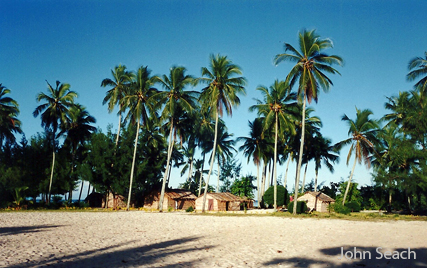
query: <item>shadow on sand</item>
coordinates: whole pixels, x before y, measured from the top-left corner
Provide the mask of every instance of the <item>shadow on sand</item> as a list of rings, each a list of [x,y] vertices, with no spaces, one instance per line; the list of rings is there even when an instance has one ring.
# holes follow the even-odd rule
[[[29,226],[9,227],[0,227],[0,236],[15,235],[21,233],[27,233],[38,232],[46,230],[50,228],[54,228],[61,227],[60,225],[39,225],[35,226]]]
[[[351,267],[390,267],[394,268],[409,267],[427,267],[427,248],[410,248],[410,251],[416,253],[416,259],[414,258],[414,254],[411,254],[411,259],[387,259],[376,251],[378,247],[372,247],[352,246],[342,245],[343,252],[352,251],[346,256],[350,258],[353,253],[354,257],[354,247],[363,254],[357,254],[357,258],[349,259],[345,258],[339,259],[341,256],[341,247],[328,248],[320,249],[321,256],[316,258],[303,257],[283,258],[276,258],[263,264],[266,266],[287,265],[293,267],[310,267],[314,266],[319,267],[340,267],[344,268]],[[398,248],[394,249],[388,249],[401,253],[405,251],[405,253],[401,256],[407,258],[408,248]],[[383,255],[386,250],[384,249],[378,249]],[[370,255],[366,253],[370,251]]]
[[[113,246],[91,250],[75,254],[70,254],[61,257],[51,256],[37,260],[33,259],[26,263],[22,263],[14,265],[8,266],[9,268],[42,266],[57,267],[148,267],[191,267],[195,266],[203,260],[192,257],[191,252],[207,249],[204,247],[196,246],[190,243],[200,239],[200,237],[186,237],[186,238],[170,240],[139,247],[128,247],[124,249],[119,249],[120,247],[128,245],[136,241],[130,241],[126,243],[118,244]],[[173,258],[180,260],[174,263],[166,262],[168,261],[164,258],[171,255],[177,255]],[[214,246],[207,246],[211,248]]]

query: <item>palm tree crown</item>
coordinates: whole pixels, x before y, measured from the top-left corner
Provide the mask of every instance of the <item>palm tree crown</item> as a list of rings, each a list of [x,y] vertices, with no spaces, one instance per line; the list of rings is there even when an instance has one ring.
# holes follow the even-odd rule
[[[424,58],[420,57],[416,57],[411,60],[408,65],[408,69],[411,71],[407,74],[407,77],[408,81],[413,81],[421,77],[421,79],[415,84],[415,88],[419,90],[421,91],[419,92],[425,92],[427,88],[427,52],[425,52]]]
[[[3,143],[3,140],[8,140],[11,142],[15,142],[15,137],[12,132],[18,133],[22,133],[21,126],[20,128],[21,122],[16,118],[19,113],[18,103],[13,99],[5,95],[12,92],[1,84],[0,83],[0,147]]]

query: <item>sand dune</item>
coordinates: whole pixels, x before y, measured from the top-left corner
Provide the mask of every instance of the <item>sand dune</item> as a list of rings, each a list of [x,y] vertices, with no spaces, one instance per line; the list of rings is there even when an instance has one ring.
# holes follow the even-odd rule
[[[300,219],[269,217],[228,217],[208,216],[180,213],[150,213],[138,211],[122,212],[38,212],[0,213],[0,267],[191,267],[261,267],[265,266],[280,267],[427,267],[427,222],[406,221],[386,222],[371,222],[319,219]],[[409,247],[416,254],[416,258],[406,259],[376,259],[380,256],[376,251],[378,247],[382,248],[380,252],[397,251],[404,257]],[[351,251],[347,255],[354,254],[354,248],[364,254],[365,259],[339,259],[341,252]]]

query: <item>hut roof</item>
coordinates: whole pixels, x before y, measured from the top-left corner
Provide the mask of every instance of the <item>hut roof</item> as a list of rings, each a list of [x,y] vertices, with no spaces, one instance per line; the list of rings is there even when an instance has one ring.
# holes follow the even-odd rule
[[[240,201],[238,202],[244,201],[248,201],[248,199],[246,197],[244,198],[236,196],[228,192],[223,192],[225,193],[209,193],[207,194],[213,197],[211,198],[213,198],[220,201]],[[202,195],[200,197],[204,195],[202,193]]]
[[[335,200],[327,195],[321,192],[306,192],[306,194],[309,194],[315,197],[319,200],[323,202],[335,202]]]
[[[172,199],[192,199],[194,200],[198,198],[190,191],[185,190],[181,189],[170,189],[165,192],[165,195],[169,196]]]

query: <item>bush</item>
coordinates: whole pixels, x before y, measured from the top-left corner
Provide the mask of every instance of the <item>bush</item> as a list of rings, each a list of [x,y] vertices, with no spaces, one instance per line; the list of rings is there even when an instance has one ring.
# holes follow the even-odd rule
[[[304,213],[308,210],[307,205],[305,201],[297,201],[297,214]],[[294,203],[294,201],[293,201],[288,204],[288,211],[291,213],[293,213]]]
[[[282,186],[281,185],[277,185],[277,206],[279,207],[287,204],[288,198],[288,193],[286,189]],[[262,202],[270,206],[274,205],[274,186],[270,186],[264,194],[263,199],[262,197]]]
[[[195,209],[191,206],[184,211],[189,212],[193,212],[194,210]]]
[[[350,202],[349,202],[344,205],[352,212],[358,212],[362,209],[361,208],[360,204],[354,201]]]
[[[338,202],[336,202],[330,205],[333,211],[340,214],[349,215],[351,211],[348,207],[342,205],[342,203]]]

